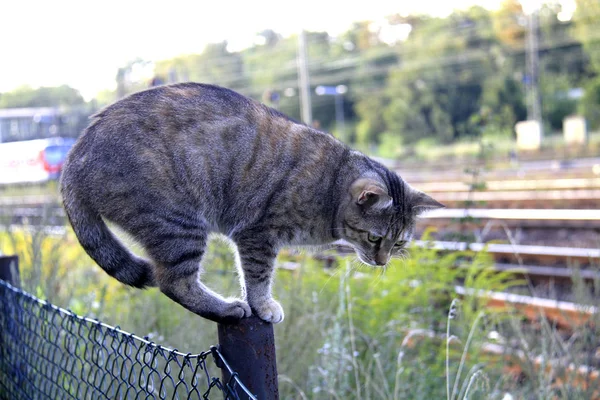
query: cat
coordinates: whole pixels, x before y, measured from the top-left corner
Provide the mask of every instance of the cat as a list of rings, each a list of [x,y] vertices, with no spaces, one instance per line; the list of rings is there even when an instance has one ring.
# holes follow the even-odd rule
[[[200,83],[182,83],[149,89],[122,99],[93,115],[90,123],[69,153],[62,172],[60,187],[66,214],[82,247],[108,274],[125,284],[139,288],[158,286],[163,293],[190,311],[216,322],[233,323],[254,313],[264,321],[275,323],[283,321],[284,312],[271,293],[275,259],[280,248],[289,245],[320,245],[342,240],[352,246],[361,261],[372,266],[383,266],[412,239],[417,215],[424,210],[442,207],[437,201],[410,186],[395,173],[363,154],[350,148],[330,135],[297,122],[280,112],[226,88]],[[240,262],[241,299],[226,299],[205,286],[200,280],[202,260],[209,232],[223,233],[236,244]],[[151,261],[133,255],[109,230],[105,221],[109,221],[124,229],[144,247]]]

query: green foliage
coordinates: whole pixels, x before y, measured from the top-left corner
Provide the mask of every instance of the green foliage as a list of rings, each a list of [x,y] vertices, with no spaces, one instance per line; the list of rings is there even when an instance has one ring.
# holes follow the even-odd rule
[[[495,77],[487,80],[484,85],[482,101],[483,105],[479,113],[471,117],[478,119],[474,122],[482,127],[482,135],[491,130],[498,131],[503,130],[512,133],[515,123],[527,119],[526,111],[524,87],[513,78],[510,73],[511,65],[505,65],[509,68],[501,68]]]
[[[319,263],[307,256],[295,257],[303,267],[294,271],[280,270],[274,291],[286,311],[286,321],[276,327],[279,367],[288,383],[282,385],[282,393],[291,395],[299,390],[316,398],[327,398],[332,393],[341,398],[386,398],[393,391],[403,398],[443,392],[443,358],[437,353],[439,344],[435,341],[428,345],[407,348],[404,360],[413,359],[417,366],[398,374],[398,354],[411,330],[430,329],[437,334],[442,332],[448,306],[454,294],[453,279],[462,276],[470,279],[473,285],[496,289],[506,287],[502,279],[490,278],[485,271],[490,259],[481,254],[468,269],[454,268],[456,261],[467,254],[440,255],[436,250],[412,248],[413,257],[405,261],[396,261],[385,271],[362,267],[347,260],[340,260],[341,267],[334,271],[325,271]],[[193,315],[155,289],[143,291],[127,288],[110,278],[89,260],[73,241],[73,235],[70,231],[64,236],[45,236],[45,244],[32,241],[29,233],[7,235],[0,243],[4,252],[20,254],[24,287],[76,312],[93,316],[166,345],[193,352],[207,349],[215,341],[215,325]],[[208,285],[227,295],[236,294],[238,290],[232,256],[227,244],[217,240],[211,242],[204,279]],[[481,304],[474,299],[464,301],[466,322]],[[37,248],[45,257],[37,262],[27,255],[28,248]],[[424,374],[418,385],[413,385],[411,379],[415,373]],[[55,284],[44,285],[50,274],[56,275]],[[37,278],[29,271],[33,268],[43,277]]]
[[[323,130],[332,132],[335,127],[334,100],[329,96],[317,96],[312,90],[318,85],[348,85],[349,91],[344,97],[344,114],[347,124],[344,139],[361,149],[379,149],[383,155],[411,154],[410,147],[428,137],[440,145],[468,139],[475,141],[483,136],[511,138],[515,123],[526,118],[525,96],[526,58],[526,16],[519,1],[504,1],[498,11],[492,11],[476,6],[439,18],[418,15],[389,17],[385,27],[404,31],[407,36],[385,41],[381,26],[370,21],[357,22],[346,32],[334,38],[323,32],[307,32],[308,67],[310,72],[313,118]],[[225,42],[210,45],[200,54],[182,56],[158,62],[155,71],[168,82],[186,80],[214,83],[230,87],[279,109],[294,118],[300,119],[297,62],[298,37],[293,36],[285,38],[270,29],[258,33],[253,47],[232,53]],[[561,129],[564,116],[573,112],[578,104],[564,95],[572,87],[590,87],[597,72],[593,69],[597,41],[588,28],[597,25],[596,21],[578,12],[572,21],[562,22],[556,18],[561,11],[557,4],[547,3],[540,10],[540,79],[544,121],[553,129]],[[586,98],[585,113],[592,118],[598,103],[592,92]],[[119,75],[126,76],[137,62],[124,68]],[[396,144],[403,149],[390,149],[394,136],[400,138]],[[592,10],[596,6],[590,2],[584,6]],[[585,50],[590,61],[581,53]]]
[[[382,144],[384,140],[380,136],[384,133],[386,126],[385,122],[381,116],[382,112],[384,108],[385,100],[379,96],[373,95],[360,96],[355,105],[355,110],[359,118],[359,122],[356,128],[356,146],[365,148],[373,142],[378,141]],[[402,140],[398,132],[396,135],[398,141]]]
[[[399,49],[400,66],[389,74],[387,95],[390,100],[384,114],[388,130],[392,132],[401,132],[406,141],[411,143],[428,136],[433,136],[446,143],[462,136],[477,135],[477,130],[469,123],[471,115],[478,113],[481,103],[482,89],[487,75],[494,72],[489,56],[493,43],[487,36],[490,24],[490,15],[481,8],[475,7],[466,12],[456,12],[446,19],[422,18],[413,23],[411,34]]]
[[[596,77],[586,82],[586,86],[584,87],[585,93],[583,100],[579,107],[588,122],[591,129],[598,129],[600,126],[600,107],[598,106],[600,103],[600,74]]]
[[[402,153],[403,148],[402,145],[402,137],[398,134],[394,133],[390,133],[384,132],[379,137],[378,155],[385,158],[390,159],[399,159]]]
[[[340,399],[416,399],[431,398],[466,399],[501,398],[504,390],[519,398],[528,398],[535,394],[568,398],[589,398],[592,388],[587,391],[575,383],[578,378],[559,364],[545,363],[549,367],[541,370],[531,359],[522,359],[523,379],[518,381],[504,375],[503,362],[485,355],[482,345],[497,340],[500,344],[518,343],[526,354],[542,354],[547,361],[556,356],[572,361],[576,366],[586,364],[585,354],[594,349],[598,341],[598,322],[580,330],[569,339],[561,338],[556,329],[542,319],[542,332],[533,331],[531,325],[522,325],[516,315],[501,313],[487,307],[487,300],[479,294],[489,290],[503,291],[518,283],[509,273],[499,273],[493,270],[491,258],[484,252],[442,253],[429,247],[412,247],[410,259],[393,261],[385,271],[359,265],[351,258],[339,259],[337,269],[328,270],[308,255],[281,254],[279,262],[296,262],[300,269],[278,271],[274,291],[286,311],[286,321],[275,326],[281,398]],[[157,343],[183,351],[200,352],[216,342],[216,329],[213,323],[199,318],[173,302],[156,289],[142,291],[125,287],[106,275],[85,256],[69,231],[63,236],[45,235],[42,241],[31,232],[3,233],[0,237],[0,252],[20,254],[24,288],[63,306],[149,338]],[[231,266],[233,258],[226,242],[211,241],[204,281],[220,293],[232,296],[238,292],[236,273]],[[581,283],[576,289],[577,301],[596,305],[600,286],[599,281],[590,289]],[[461,296],[455,290],[457,282],[472,290]],[[549,386],[554,379],[562,379],[562,386]]]
[[[336,129],[334,102],[332,96],[318,96],[313,92],[317,85],[346,85],[349,91],[344,97],[344,114],[346,121],[345,141],[351,141],[359,149],[381,150],[381,155],[415,154],[410,147],[429,137],[438,144],[446,145],[457,141],[476,140],[482,136],[506,138],[512,136],[515,123],[526,118],[525,96],[527,16],[518,0],[502,1],[498,10],[490,11],[478,6],[456,11],[442,19],[419,15],[391,15],[385,22],[361,21],[355,23],[346,31],[334,37],[324,32],[307,32],[308,66],[310,73],[313,118],[325,132]],[[284,37],[270,28],[256,34],[254,46],[233,52],[227,42],[208,44],[201,53],[184,55],[154,63],[139,59],[133,59],[116,72],[117,90],[100,93],[96,104],[104,105],[132,92],[147,88],[152,77],[146,75],[152,71],[166,83],[189,80],[219,84],[234,89],[277,108],[296,119],[300,119],[297,59],[298,36]],[[571,20],[559,20],[561,9],[559,2],[544,2],[539,11],[539,80],[545,124],[554,130],[561,130],[563,117],[577,110],[584,113],[593,130],[600,126],[598,77],[600,73],[599,7],[597,0],[577,0],[577,10]],[[55,88],[22,88],[0,95],[0,107],[69,106],[84,104],[77,91],[65,86]],[[583,100],[569,99],[564,93],[575,87],[586,89]],[[395,38],[385,34],[386,30],[399,33]],[[396,136],[398,149],[389,148]]]
[[[0,108],[46,107],[69,106],[76,106],[85,104],[84,99],[78,91],[66,85],[55,87],[41,87],[36,89],[26,86],[18,88],[13,91],[4,93],[0,97]]]
[[[572,267],[572,289],[571,296],[576,303],[595,307],[596,311],[591,314],[587,324],[578,324],[573,320],[573,332],[566,332],[540,315],[538,319],[540,325],[523,324],[520,316],[515,314],[504,320],[498,330],[502,334],[501,341],[509,340],[516,344],[515,352],[522,352],[522,354],[537,354],[536,358],[522,357],[515,361],[522,370],[520,385],[513,385],[512,392],[515,398],[526,398],[534,393],[540,398],[581,399],[592,399],[598,397],[598,344],[600,340],[600,279],[596,278],[592,283],[581,278],[578,267]]]
[[[244,77],[242,56],[238,53],[234,53],[227,51],[227,42],[221,42],[207,45],[201,54],[196,54],[180,56],[169,60],[164,60],[157,63],[155,67],[155,74],[168,82],[174,80],[192,81],[217,84],[234,89],[243,88],[246,84]]]
[[[349,260],[340,260],[340,267],[330,276],[311,263],[304,264],[302,269],[289,276],[279,274],[278,281],[286,290],[277,293],[286,310],[291,306],[285,322],[276,328],[279,348],[292,353],[288,356],[279,350],[279,366],[284,376],[280,387],[286,398],[302,393],[309,398],[362,398],[369,399],[442,398],[445,392],[445,352],[442,340],[450,302],[459,295],[453,290],[457,278],[467,279],[474,287],[501,290],[507,287],[510,275],[495,276],[490,269],[491,259],[484,254],[457,253],[444,255],[433,249],[412,247],[411,257],[403,261],[395,261],[384,271],[361,267]],[[460,306],[460,319],[456,319],[452,334],[464,339],[470,336],[469,359],[460,361],[467,371],[479,360],[479,349],[486,331],[496,317],[494,313],[489,312],[484,324],[479,315],[484,308],[484,299],[476,296],[466,296]],[[460,351],[452,344],[450,355],[453,372],[459,367]],[[476,257],[467,268],[456,268],[457,263],[462,257]],[[458,386],[466,389],[472,375],[463,372],[464,381]]]
[[[600,4],[595,0],[576,0],[576,10],[572,20],[574,20],[573,31],[574,36],[581,42],[586,53],[590,59],[590,69],[597,74],[600,73],[600,37],[597,35],[600,28],[600,20],[598,17],[600,14]]]
[[[547,116],[547,121],[551,129],[557,131],[562,131],[563,119],[575,112],[577,105],[576,101],[568,97],[568,91],[572,86],[568,77],[560,75],[548,74],[543,77],[540,85],[542,92],[544,101],[542,105],[542,113]]]

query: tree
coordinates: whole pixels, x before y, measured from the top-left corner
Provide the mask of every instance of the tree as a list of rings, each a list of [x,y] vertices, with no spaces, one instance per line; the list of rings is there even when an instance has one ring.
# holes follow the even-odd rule
[[[180,81],[192,81],[206,83],[216,84],[234,89],[241,89],[245,87],[247,83],[244,75],[242,56],[238,53],[229,52],[227,49],[227,42],[208,44],[201,54],[194,54],[181,56],[171,59],[157,62],[155,68],[156,75],[162,77],[168,83],[172,83]]]
[[[317,96],[313,90],[319,85],[329,86],[346,85],[348,89],[343,106],[347,129],[355,129],[346,138],[353,138],[363,149],[375,144],[412,144],[424,138],[444,143],[467,137],[475,138],[493,131],[508,135],[513,134],[515,123],[526,118],[525,100],[527,19],[519,0],[505,0],[499,10],[493,12],[477,6],[464,11],[457,11],[445,18],[417,15],[389,17],[386,23],[357,22],[346,32],[334,38],[326,32],[306,32],[314,120],[319,121],[323,129],[331,131],[335,123],[334,99],[329,96]],[[597,109],[600,91],[600,4],[597,0],[577,0],[578,8],[572,20],[560,17],[560,1],[547,1],[539,11],[539,80],[544,120],[554,129],[560,129],[562,118],[574,110],[575,102],[566,95],[574,87],[585,87],[584,110],[593,127],[600,126],[600,113]],[[284,37],[268,28],[257,34],[254,45],[238,52],[230,52],[226,42],[210,44],[201,54],[187,55],[157,62],[154,72],[166,82],[190,80],[217,84],[232,88],[274,107],[300,120],[297,59],[298,37]],[[147,64],[142,60],[137,60],[119,70],[119,82],[127,82],[134,69]],[[128,92],[147,87],[149,82],[141,81],[128,85]]]
[[[590,64],[590,69],[596,74],[600,73],[600,3],[596,0],[576,0],[576,10],[572,20],[574,36],[582,43],[585,51],[589,58]]]
[[[408,38],[402,45],[399,52],[400,66],[390,74],[388,82],[388,93],[389,103],[384,113],[388,132],[398,132],[407,144],[429,136],[436,137],[446,143],[463,136],[473,136],[479,133],[478,128],[471,123],[471,116],[480,112],[483,88],[486,77],[494,72],[495,66],[489,56],[495,43],[492,33],[489,13],[481,7],[474,7],[465,12],[455,12],[446,19],[425,17],[413,21],[412,30]]]
[[[0,97],[0,108],[44,107],[71,106],[83,105],[85,102],[79,91],[66,85],[55,87],[47,87],[33,88],[26,86],[18,88],[13,91],[4,93]]]
[[[493,13],[492,23],[494,34],[502,45],[512,49],[522,49],[526,38],[527,22],[520,0],[504,0],[501,4],[499,10]]]
[[[600,22],[600,3],[595,0],[576,0],[577,7],[573,18],[574,32],[574,36],[582,43],[584,51],[589,61],[586,78],[582,80],[582,85],[586,91],[580,107],[590,126],[593,129],[600,127]]]
[[[370,22],[365,21],[355,24],[347,34],[343,35],[340,41],[346,50],[353,58],[353,70],[348,74],[352,77],[349,83],[350,91],[358,121],[356,125],[356,141],[364,150],[371,144],[381,142],[381,137],[386,131],[387,127],[383,115],[389,100],[384,90],[387,84],[389,70],[398,65],[398,53],[394,47],[383,42]],[[394,20],[395,17],[391,17],[391,23],[401,24],[406,22],[403,20]]]

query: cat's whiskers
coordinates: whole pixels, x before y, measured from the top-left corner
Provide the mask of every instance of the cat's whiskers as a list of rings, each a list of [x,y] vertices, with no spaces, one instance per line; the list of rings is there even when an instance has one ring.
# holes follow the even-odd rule
[[[333,278],[337,275],[341,273],[341,268],[336,268],[326,281],[322,286],[320,292],[319,290],[319,295],[322,294],[322,293],[325,288]]]
[[[349,277],[352,277],[356,271],[358,271],[366,265],[354,254],[351,258],[349,257],[344,258],[344,260],[347,264],[349,268],[345,268],[337,267],[334,271],[323,285],[319,293],[321,294],[325,287],[329,284],[330,280],[336,277],[344,271],[348,274]]]
[[[403,248],[400,253],[400,257],[403,261],[409,258],[409,253],[407,249]]]
[[[373,288],[377,288],[378,285],[382,283],[384,274],[386,270],[387,264],[381,267],[383,268],[379,271],[378,272],[376,278],[373,282]]]
[[[353,273],[357,271],[363,267],[364,265],[364,263],[356,256],[354,256],[350,262],[350,268]]]

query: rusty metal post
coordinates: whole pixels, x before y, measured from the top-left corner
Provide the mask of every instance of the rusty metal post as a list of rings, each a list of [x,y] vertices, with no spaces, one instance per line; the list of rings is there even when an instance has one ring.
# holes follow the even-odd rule
[[[18,261],[18,256],[0,256],[0,279],[5,281],[15,287],[20,287],[20,279]]]
[[[219,351],[227,361],[232,370],[236,372],[240,380],[257,399],[274,400],[279,398],[276,359],[273,325],[263,321],[255,316],[244,318],[238,323],[233,325],[218,324]],[[222,374],[223,382],[229,382],[231,377],[227,368],[222,368]],[[238,391],[243,400],[251,398]]]

